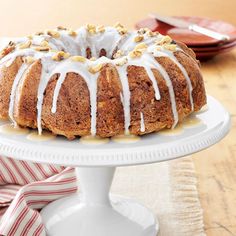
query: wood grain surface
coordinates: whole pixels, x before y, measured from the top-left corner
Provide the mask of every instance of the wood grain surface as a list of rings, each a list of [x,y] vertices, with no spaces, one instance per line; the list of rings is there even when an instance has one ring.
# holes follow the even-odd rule
[[[218,56],[211,60],[202,64],[202,70],[206,86],[207,93],[215,97],[227,108],[231,115],[232,121],[232,128],[228,136],[219,143],[208,149],[199,153],[193,155],[197,174],[199,178],[199,190],[201,201],[204,211],[204,218],[207,235],[212,236],[232,236],[236,235],[236,50],[232,51],[232,52]]]
[[[190,15],[207,16],[216,19],[220,19],[228,21],[236,25],[236,0],[200,0],[196,1],[184,0],[152,0],[148,1],[134,0],[121,0],[117,1],[113,0],[68,0],[64,1],[54,0],[42,0],[38,1],[26,0],[0,0],[0,19],[1,25],[0,36],[18,36],[32,33],[42,29],[53,28],[59,25],[75,28],[88,22],[91,23],[111,25],[118,21],[126,25],[127,27],[132,28],[135,22],[145,17],[151,12],[157,12],[169,15]],[[222,141],[218,144],[193,156],[196,167],[196,171],[199,178],[199,190],[201,201],[204,211],[204,217],[206,228],[207,236],[236,236],[236,49],[234,51],[217,57],[209,61],[202,64],[202,70],[206,84],[207,93],[220,100],[230,112],[232,117],[232,129],[229,135]]]

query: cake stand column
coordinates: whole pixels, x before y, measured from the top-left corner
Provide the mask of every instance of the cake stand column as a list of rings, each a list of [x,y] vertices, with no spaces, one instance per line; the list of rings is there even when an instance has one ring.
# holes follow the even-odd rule
[[[79,186],[81,189],[81,203],[87,205],[87,206],[98,205],[103,205],[109,207],[111,207],[110,199],[109,195],[110,189],[114,175],[115,171],[115,167],[93,167],[85,168],[87,167],[83,167],[81,168],[76,168],[76,172],[78,179],[80,183]]]
[[[116,196],[110,196],[109,193],[115,171],[115,167],[77,167],[76,172],[79,183],[79,192],[68,197],[57,200],[45,207],[41,212],[42,218],[46,228],[47,236],[63,236],[67,235],[74,236],[129,236],[133,235],[138,236],[156,236],[158,231],[159,227],[153,214],[148,209],[132,200]]]

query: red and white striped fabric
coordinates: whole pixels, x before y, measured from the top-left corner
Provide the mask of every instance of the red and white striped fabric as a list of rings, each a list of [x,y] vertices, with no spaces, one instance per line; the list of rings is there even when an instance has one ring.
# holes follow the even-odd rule
[[[11,159],[12,158],[0,157],[0,235],[9,236],[46,236],[45,230],[40,215],[39,210],[52,201],[71,194],[77,191],[76,176],[73,168],[64,168],[59,166],[33,163]]]

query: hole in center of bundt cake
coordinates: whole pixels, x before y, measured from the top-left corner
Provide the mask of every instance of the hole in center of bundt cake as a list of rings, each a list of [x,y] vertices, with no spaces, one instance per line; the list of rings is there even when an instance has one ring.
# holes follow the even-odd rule
[[[92,57],[92,53],[90,48],[87,48],[86,51],[86,55],[87,59],[91,59]],[[102,48],[99,53],[99,57],[104,57],[102,56],[107,57],[107,53],[105,49],[103,48]],[[113,55],[112,58],[109,59],[113,59]]]

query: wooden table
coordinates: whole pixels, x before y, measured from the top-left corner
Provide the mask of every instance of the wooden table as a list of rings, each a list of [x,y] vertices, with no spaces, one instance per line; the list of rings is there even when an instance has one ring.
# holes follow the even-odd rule
[[[193,155],[194,162],[196,167],[196,171],[199,179],[199,190],[200,198],[204,211],[204,218],[206,231],[208,236],[232,236],[236,235],[236,49],[230,53],[224,54],[202,64],[202,70],[205,82],[207,93],[215,97],[227,108],[231,115],[232,119],[232,128],[228,136],[218,144],[204,151]]]

